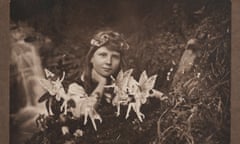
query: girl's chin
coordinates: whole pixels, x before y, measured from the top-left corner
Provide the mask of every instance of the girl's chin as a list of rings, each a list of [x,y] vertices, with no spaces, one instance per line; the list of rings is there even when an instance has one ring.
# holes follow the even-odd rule
[[[113,73],[113,71],[111,70],[104,70],[99,74],[105,77],[108,77],[112,75]]]
[[[112,75],[112,71],[99,71],[97,72],[96,70],[95,76],[99,75],[100,76],[104,77],[108,77]]]
[[[101,75],[105,77],[110,77],[112,74],[113,73],[107,72],[103,72]]]

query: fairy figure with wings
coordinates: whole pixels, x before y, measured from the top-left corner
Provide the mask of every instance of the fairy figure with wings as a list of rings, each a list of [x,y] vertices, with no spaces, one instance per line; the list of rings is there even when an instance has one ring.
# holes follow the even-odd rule
[[[116,78],[116,79],[112,77],[113,81],[114,81],[112,85],[105,86],[105,88],[109,87],[113,87],[114,88],[114,92],[115,96],[112,101],[112,105],[117,107],[117,110],[116,115],[119,116],[120,114],[120,106],[123,105],[127,105],[131,99],[128,94],[128,90],[127,85],[128,85],[128,81],[133,71],[133,69],[129,69],[124,72],[121,69]]]
[[[93,93],[90,95],[88,95],[85,91],[83,87],[76,83],[72,83],[71,85],[70,83],[68,90],[68,94],[69,98],[67,102],[72,102],[73,104],[74,105],[69,105],[67,111],[71,113],[72,115],[72,119],[77,119],[83,116],[84,117],[84,121],[83,124],[86,125],[87,123],[88,117],[89,117],[92,123],[94,130],[98,131],[97,130],[95,120],[99,120],[101,124],[102,123],[102,119],[101,117],[96,110],[96,105],[100,96],[100,94],[98,93]]]
[[[134,96],[134,101],[130,102],[128,105],[127,113],[126,114],[125,118],[127,119],[132,108],[136,114],[141,123],[145,117],[145,116],[140,110],[142,105],[146,103],[148,97],[156,97],[160,99],[161,100],[167,99],[167,97],[161,92],[155,89],[153,89],[157,78],[157,75],[153,75],[149,77],[147,75],[146,71],[143,71],[141,74],[138,82],[131,76],[129,80],[128,79],[128,84],[127,86],[129,90],[129,93]]]
[[[67,100],[67,95],[63,87],[62,83],[64,79],[65,75],[65,72],[63,72],[63,75],[61,79],[60,78],[55,76],[56,75],[47,69],[44,69],[46,77],[46,79],[44,78],[40,78],[39,81],[40,85],[46,90],[47,90],[47,93],[46,93],[39,98],[38,102],[41,102],[39,103],[46,101],[46,108],[49,115],[58,115],[63,112],[61,108],[61,106],[63,103],[66,98]]]

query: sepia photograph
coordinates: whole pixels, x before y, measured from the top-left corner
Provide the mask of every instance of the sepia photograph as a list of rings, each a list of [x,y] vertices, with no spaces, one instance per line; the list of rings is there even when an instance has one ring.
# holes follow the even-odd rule
[[[231,144],[231,114],[232,65],[232,0],[226,0],[114,0],[9,0],[9,43],[10,47],[9,66],[9,144],[16,144]]]

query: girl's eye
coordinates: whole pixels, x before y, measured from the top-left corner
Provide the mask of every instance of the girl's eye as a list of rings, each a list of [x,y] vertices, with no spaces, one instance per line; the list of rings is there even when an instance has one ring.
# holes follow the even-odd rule
[[[111,56],[115,59],[120,59],[120,55],[113,55]]]
[[[99,53],[99,57],[100,56],[104,57],[108,55],[105,53]]]

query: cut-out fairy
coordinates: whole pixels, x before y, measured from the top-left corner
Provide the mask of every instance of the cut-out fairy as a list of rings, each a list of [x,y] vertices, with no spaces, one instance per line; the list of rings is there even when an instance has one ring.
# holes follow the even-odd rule
[[[39,98],[38,102],[41,102],[39,103],[46,101],[46,108],[49,115],[55,115],[57,116],[64,111],[61,110],[61,104],[62,106],[63,102],[67,97],[67,95],[63,87],[62,83],[64,79],[65,75],[65,72],[63,72],[63,75],[61,79],[58,77],[56,77],[56,75],[47,69],[44,69],[46,77],[46,79],[43,78],[39,79],[39,82],[42,87],[46,90],[47,90],[47,93],[46,93]]]
[[[68,107],[67,111],[70,112],[71,112],[73,120],[81,117],[82,115],[84,118],[84,125],[88,124],[87,123],[88,117],[89,117],[91,121],[95,131],[97,131],[97,127],[95,121],[95,120],[99,120],[101,124],[102,123],[102,119],[101,117],[96,110],[96,106],[100,94],[98,93],[93,93],[92,95],[88,96],[83,87],[82,87],[76,83],[73,83],[69,85],[68,93],[69,97],[68,101],[72,101],[74,104],[74,106],[72,106]]]
[[[142,114],[140,110],[143,103],[144,104],[145,104],[147,100],[148,95],[149,97],[149,92],[153,89],[157,76],[158,75],[154,75],[148,78],[146,71],[143,71],[139,79],[139,82],[138,82],[132,77],[131,76],[128,82],[128,87],[130,91],[130,92],[134,97],[135,100],[134,101],[129,103],[127,111],[125,118],[127,119],[129,116],[130,110],[133,109],[137,116],[140,121],[142,122],[145,117],[143,113]]]
[[[112,78],[114,82],[112,85],[105,86],[105,88],[111,87],[115,88],[114,89],[115,96],[112,101],[113,106],[116,106],[117,108],[117,110],[116,115],[119,116],[120,114],[120,106],[123,105],[127,105],[132,98],[128,96],[128,91],[127,84],[128,86],[128,81],[133,71],[133,69],[129,69],[124,72],[121,69],[116,78],[116,79],[112,77]]]
[[[130,102],[128,106],[127,112],[125,118],[127,119],[129,116],[130,110],[133,109],[137,116],[141,123],[145,117],[145,115],[140,111],[142,104],[145,104],[147,100],[148,97],[155,97],[161,99],[159,100],[164,100],[168,98],[167,96],[166,96],[161,92],[155,89],[154,88],[155,83],[157,78],[157,75],[153,75],[149,77],[147,75],[146,71],[143,71],[141,74],[138,82],[131,76],[129,80],[128,79],[128,84],[129,94],[133,95],[134,99],[134,101]]]

